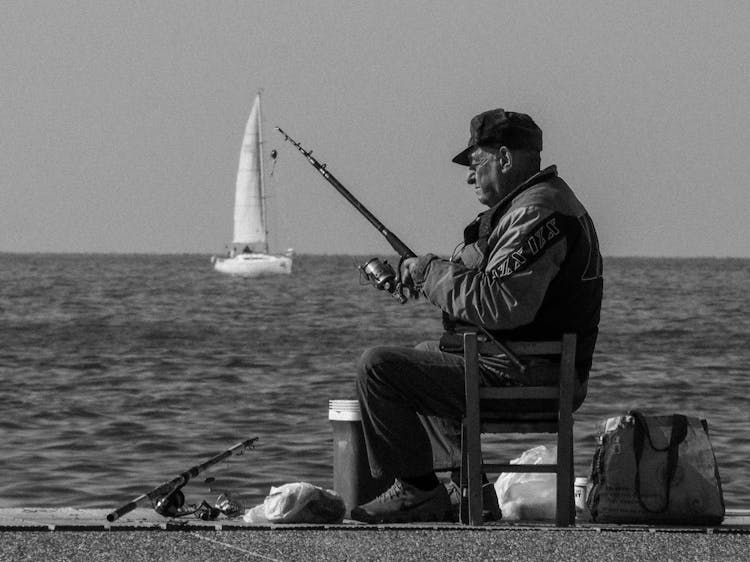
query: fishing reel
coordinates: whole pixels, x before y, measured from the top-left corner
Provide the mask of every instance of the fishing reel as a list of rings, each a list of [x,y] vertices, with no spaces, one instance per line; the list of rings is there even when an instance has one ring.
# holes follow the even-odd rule
[[[385,260],[382,261],[376,257],[357,267],[359,268],[361,277],[379,290],[384,290],[390,293],[400,304],[404,304],[408,300],[403,291],[404,288],[397,273],[389,263]]]
[[[159,499],[154,506],[154,510],[160,515],[164,517],[177,517],[181,515],[184,510],[182,509],[185,503],[185,496],[179,487],[168,494]]]
[[[179,487],[157,501],[154,509],[159,515],[169,518],[177,518],[192,515],[197,518],[206,521],[216,520],[220,514],[225,513],[221,508],[211,505],[204,500],[198,505],[191,504],[185,507],[185,496]]]

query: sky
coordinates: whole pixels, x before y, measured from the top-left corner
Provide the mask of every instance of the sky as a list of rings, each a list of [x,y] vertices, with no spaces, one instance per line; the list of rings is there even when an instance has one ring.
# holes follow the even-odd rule
[[[702,257],[750,257],[750,169],[745,161],[750,157],[750,51],[748,2],[638,1],[331,1],[36,1],[2,0],[0,8],[0,252],[222,253],[231,241],[234,191],[242,134],[256,92],[262,89],[264,149],[279,151],[267,184],[272,250],[314,254],[391,254],[387,241],[273,129],[280,125],[323,163],[375,216],[417,253],[451,254],[466,224],[483,209],[466,184],[466,170],[450,161],[466,144],[471,116],[498,107],[530,114],[544,131],[543,167],[554,163],[589,211],[598,229],[603,256]]]

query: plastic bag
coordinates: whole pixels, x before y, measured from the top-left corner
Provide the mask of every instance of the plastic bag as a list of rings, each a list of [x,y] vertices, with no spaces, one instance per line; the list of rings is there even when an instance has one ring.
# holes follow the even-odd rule
[[[556,475],[552,473],[511,473],[507,472],[500,475],[495,484],[495,488],[502,513],[503,520],[509,521],[518,520],[554,520],[556,508]],[[520,457],[512,460],[510,464],[554,464],[556,460],[557,447],[553,446],[549,447],[542,445],[525,451]]]
[[[248,510],[243,517],[244,521],[255,524],[306,523],[341,523],[346,511],[343,499],[335,491],[322,488],[306,482],[295,482],[276,487],[271,487],[270,493],[265,499],[263,503]]]

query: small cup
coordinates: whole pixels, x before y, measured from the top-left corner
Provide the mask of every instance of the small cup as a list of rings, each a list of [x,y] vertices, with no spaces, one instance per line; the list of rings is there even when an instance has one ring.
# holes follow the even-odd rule
[[[584,477],[576,477],[574,484],[574,496],[576,515],[581,516],[587,513],[586,500],[588,482],[588,478]]]

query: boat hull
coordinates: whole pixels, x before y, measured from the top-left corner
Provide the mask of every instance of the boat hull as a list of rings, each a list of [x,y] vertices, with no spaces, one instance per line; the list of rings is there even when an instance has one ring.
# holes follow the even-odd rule
[[[214,269],[219,272],[231,275],[250,277],[255,277],[264,275],[285,274],[290,274],[292,271],[292,257],[284,255],[274,255],[255,253],[243,253],[230,258],[220,258],[216,257],[212,258],[214,265]]]

